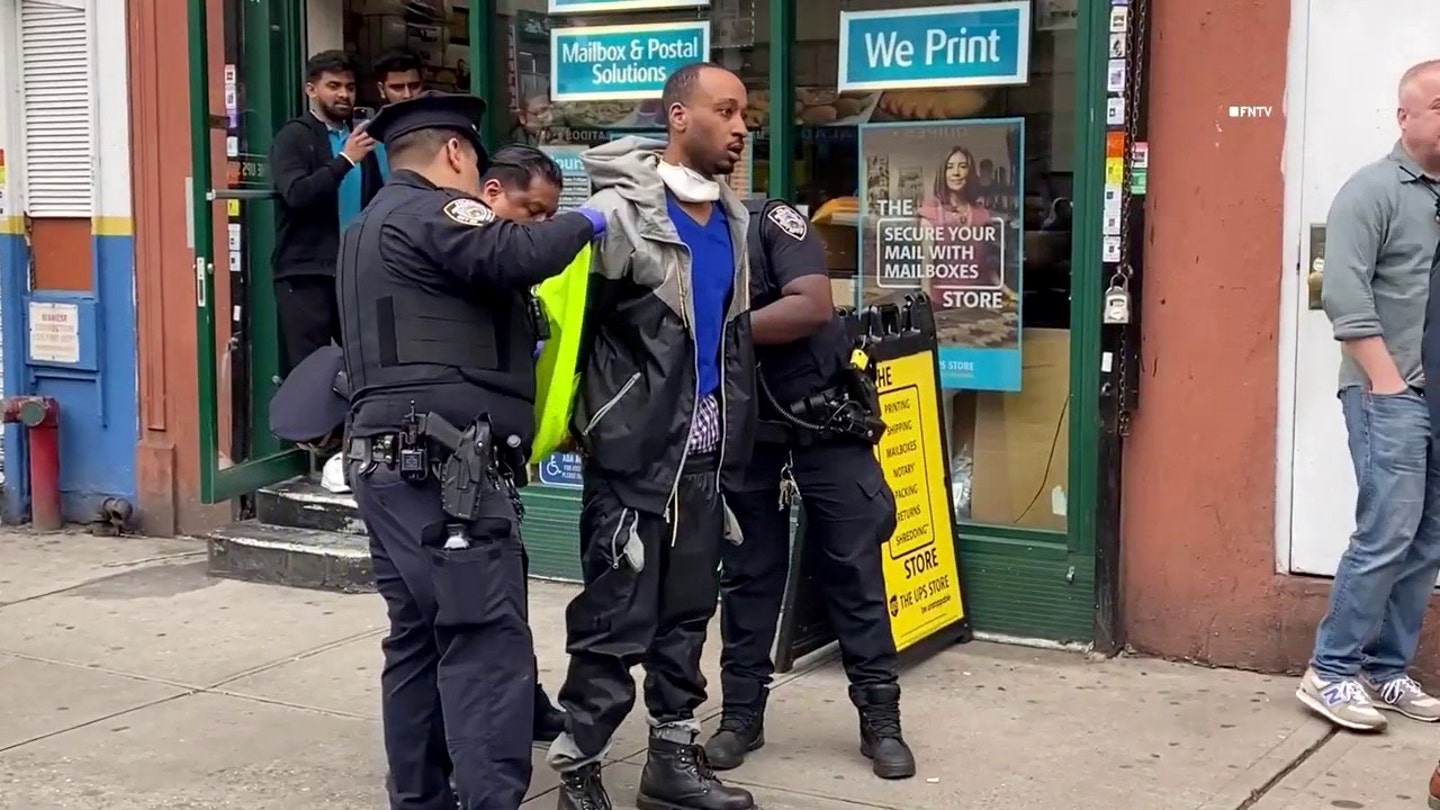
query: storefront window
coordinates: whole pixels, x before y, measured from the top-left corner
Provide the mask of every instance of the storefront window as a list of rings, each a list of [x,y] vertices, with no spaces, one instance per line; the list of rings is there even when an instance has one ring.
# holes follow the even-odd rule
[[[344,0],[338,4],[343,15],[343,48],[356,58],[360,73],[357,88],[360,105],[378,107],[383,103],[372,68],[385,53],[396,50],[407,50],[421,62],[421,77],[428,89],[450,92],[469,92],[472,55],[469,38],[469,3],[464,0],[457,2],[406,2],[402,0]],[[311,32],[311,51],[342,47],[339,42],[319,41],[333,29]]]
[[[660,11],[549,15],[546,0],[498,0],[496,53],[509,54],[502,62],[506,98],[491,101],[496,115],[508,115],[507,140],[540,145],[558,157],[573,156],[585,148],[630,134],[660,134],[666,126],[658,89],[667,70],[688,62],[711,60],[738,74],[748,87],[752,109],[746,121],[752,129],[746,158],[731,179],[731,186],[741,195],[764,194],[768,177],[768,149],[763,129],[769,84],[768,5],[764,0],[716,0],[707,8],[679,8]],[[630,49],[638,36],[659,45],[648,54]],[[690,48],[707,24],[710,49]],[[560,28],[561,54],[551,54],[552,31]],[[568,185],[583,181],[582,173],[567,173],[567,196],[575,192]],[[562,166],[576,162],[561,160]]]
[[[828,0],[798,16],[795,51],[796,195],[826,240],[836,300],[870,304],[920,289],[929,293],[936,306],[957,513],[973,522],[1063,531],[1067,525],[1069,358],[1070,230],[1077,15],[1049,11],[1005,29],[1003,19],[965,11],[962,3],[935,9],[949,32],[1000,30],[1000,35],[929,39],[913,10],[938,5],[931,0]],[[988,54],[1001,64],[1009,51],[1014,75],[990,81],[972,74],[949,86],[936,79],[926,89],[841,89],[841,12],[869,12],[849,25],[849,59],[870,59],[868,77],[850,68],[849,80],[894,76],[899,67],[925,60],[980,64]],[[1030,17],[1029,4],[1003,4],[1027,8],[1011,10],[1017,22]],[[909,36],[915,58],[907,62],[901,48]]]

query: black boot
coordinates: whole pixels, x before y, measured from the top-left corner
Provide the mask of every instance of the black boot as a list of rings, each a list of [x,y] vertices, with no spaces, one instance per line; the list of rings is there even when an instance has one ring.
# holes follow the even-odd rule
[[[743,789],[726,786],[717,779],[709,764],[703,747],[694,743],[683,744],[651,736],[647,760],[642,773],[636,805],[639,810],[753,810],[755,803],[751,794]]]
[[[533,735],[534,741],[548,743],[552,742],[560,736],[566,729],[566,713],[555,706],[546,694],[543,688],[537,683],[535,692],[534,725]]]
[[[849,691],[851,699],[859,711],[860,721],[861,753],[871,760],[874,774],[883,779],[900,779],[913,777],[917,771],[914,755],[903,738],[901,729],[899,704],[900,688],[896,683],[860,687],[852,686]]]
[[[558,810],[612,810],[611,802],[601,780],[601,765],[596,762],[578,769],[562,773],[562,785],[559,793]]]
[[[763,725],[764,701],[762,700],[759,707],[724,707],[718,731],[705,743],[705,752],[713,768],[722,771],[736,768],[743,764],[748,753],[760,749],[765,743]]]

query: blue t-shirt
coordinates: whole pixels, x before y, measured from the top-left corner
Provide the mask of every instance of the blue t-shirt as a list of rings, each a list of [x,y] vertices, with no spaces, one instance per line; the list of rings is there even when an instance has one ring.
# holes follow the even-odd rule
[[[720,349],[725,315],[733,287],[735,261],[728,223],[720,204],[714,204],[708,222],[702,226],[681,208],[673,196],[667,194],[668,211],[682,242],[689,248],[692,258],[692,287],[698,362],[698,387],[701,398],[715,393],[720,384]]]
[[[339,225],[342,232],[362,210],[361,200],[362,194],[362,172],[356,167],[346,173],[339,188]],[[329,129],[329,136],[332,147],[332,155],[338,157],[343,151],[349,132],[344,130]]]

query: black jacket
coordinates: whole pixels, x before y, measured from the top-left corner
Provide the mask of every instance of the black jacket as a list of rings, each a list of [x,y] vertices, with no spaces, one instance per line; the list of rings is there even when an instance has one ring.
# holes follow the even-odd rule
[[[277,235],[272,261],[275,279],[309,275],[334,276],[339,242],[339,186],[349,172],[357,168],[362,172],[361,204],[366,205],[383,184],[378,160],[373,153],[354,168],[344,156],[333,155],[326,125],[309,111],[283,125],[273,139],[269,157],[269,167],[273,185],[279,196],[277,203]]]
[[[698,405],[698,375],[690,255],[668,216],[666,190],[656,170],[661,144],[629,136],[587,151],[583,161],[598,192],[585,205],[606,214],[609,228],[597,244],[591,271],[586,324],[580,352],[582,368],[570,429],[586,461],[585,476],[604,479],[625,507],[663,515],[674,500],[688,452],[688,438]],[[754,353],[749,334],[749,273],[745,242],[748,214],[742,202],[723,184],[719,210],[730,226],[735,270],[731,300],[725,316],[720,350],[721,384],[718,392],[722,431],[718,463],[722,485],[746,470],[753,442],[756,418]]]

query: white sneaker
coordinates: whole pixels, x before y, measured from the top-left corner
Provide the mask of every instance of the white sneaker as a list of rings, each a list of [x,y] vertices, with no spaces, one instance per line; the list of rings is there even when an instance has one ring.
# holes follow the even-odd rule
[[[326,490],[335,494],[347,494],[352,491],[345,481],[345,461],[343,453],[337,453],[328,459],[323,467],[320,484]]]
[[[1351,730],[1376,732],[1384,730],[1389,723],[1375,707],[1358,679],[1353,678],[1330,681],[1325,680],[1311,669],[1307,669],[1295,696],[1305,705],[1337,725]]]

